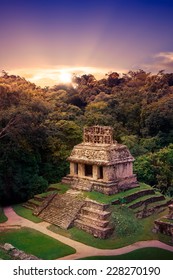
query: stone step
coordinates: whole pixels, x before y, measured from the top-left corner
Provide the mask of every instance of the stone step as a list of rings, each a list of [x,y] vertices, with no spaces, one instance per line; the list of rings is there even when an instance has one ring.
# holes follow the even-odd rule
[[[171,202],[171,200],[162,200],[164,201],[159,201],[159,204],[156,203],[158,202],[155,202],[148,204],[146,208],[145,209],[145,205],[142,206],[138,208],[137,207],[135,213],[137,218],[144,218],[150,216],[155,213],[159,213],[165,210],[167,207]]]
[[[22,206],[26,208],[31,210],[35,210],[36,206],[27,202],[22,205]]]
[[[147,195],[151,195],[155,194],[154,190],[150,189],[152,190],[142,190],[133,194],[129,195],[124,197],[126,201],[126,203],[129,203],[140,197],[146,196]]]
[[[39,215],[40,218],[48,222],[58,226],[62,228],[67,229],[73,225],[73,222],[76,218],[81,209],[81,208],[84,204],[84,202],[82,198],[78,195],[74,195],[66,193],[60,195],[56,195],[43,210]]]
[[[94,225],[99,227],[104,228],[108,226],[109,222],[108,220],[99,220],[95,218],[92,217],[92,216],[80,214],[78,216],[78,220],[80,220],[88,224]]]
[[[99,183],[95,184],[94,183],[93,189],[94,191],[105,194],[106,195],[112,195],[117,193],[118,192],[117,187],[118,186],[105,186],[101,184],[97,184]]]
[[[33,214],[37,216],[40,215],[40,214],[50,203],[56,196],[58,194],[54,193],[51,193],[50,195],[45,198],[41,204],[42,205],[40,205],[34,209],[34,210]]]
[[[135,209],[139,207],[144,204],[147,204],[158,201],[162,201],[166,199],[165,198],[163,195],[156,195],[158,196],[153,196],[145,198],[144,199],[139,201],[135,203],[135,202],[132,204],[128,206],[127,204],[127,206],[132,209]]]
[[[34,200],[41,202],[43,201],[45,197],[41,197],[38,195],[34,195]]]
[[[75,184],[71,186],[72,189],[82,191],[88,191],[86,192],[90,191],[90,188],[86,187],[82,185],[79,185]]]
[[[55,214],[57,213],[51,213],[48,215],[39,215],[39,219],[40,218],[44,220],[47,220],[45,221],[58,226],[65,229],[69,227],[69,224],[71,224],[71,222],[70,218],[73,218],[71,217],[70,216],[68,220],[64,218],[63,220],[62,217],[60,218]]]
[[[68,220],[65,216],[63,220],[62,216],[61,218],[57,217],[55,213],[52,213],[52,216],[51,214],[49,215],[40,215],[39,218],[44,219],[42,220],[46,220],[45,221],[58,226],[61,228],[66,229],[70,227],[72,223],[73,219],[73,217],[69,217],[69,218]]]
[[[89,233],[90,234],[91,234],[95,237],[99,238],[104,239],[108,238],[113,232],[114,229],[111,227],[107,227],[103,228],[98,226],[94,226],[89,223],[81,221],[82,220],[75,220],[74,225],[80,229],[81,229]]]
[[[65,176],[67,177],[63,177],[61,181],[63,184],[71,184],[73,180],[74,179],[70,176]]]
[[[150,189],[146,190],[137,191],[129,195],[126,195],[126,192],[124,192],[124,196],[123,196],[119,199],[117,199],[111,202],[113,203],[110,204],[117,205],[121,203],[121,199],[125,201],[123,202],[127,204],[131,202],[132,202],[138,198],[141,197],[148,195],[152,195],[155,194],[154,190]]]
[[[109,208],[110,205],[108,204],[100,203],[96,201],[86,198],[85,200],[86,204],[85,203],[86,207],[94,208],[92,209],[97,209],[103,211]]]
[[[141,211],[146,207],[148,208],[146,209],[153,209],[157,208],[156,209],[161,207],[165,207],[169,205],[170,204],[170,200],[166,200],[165,198],[165,200],[153,202],[146,205],[144,205],[146,204],[142,205],[134,210],[135,213],[137,213]]]
[[[88,181],[90,180],[82,179],[77,179],[71,186],[72,190],[73,189],[84,191],[88,191],[90,192],[92,188],[92,184],[93,186],[92,182]]]
[[[98,210],[99,209],[95,209],[88,207],[82,207],[81,212],[81,214],[86,215],[92,216],[94,218],[102,220],[106,220],[109,216],[110,218],[111,212]]]

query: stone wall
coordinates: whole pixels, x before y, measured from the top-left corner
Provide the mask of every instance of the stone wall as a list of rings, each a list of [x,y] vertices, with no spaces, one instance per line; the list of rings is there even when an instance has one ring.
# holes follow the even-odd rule
[[[9,257],[15,260],[39,260],[39,258],[33,255],[26,253],[23,251],[18,249],[12,245],[8,243],[4,243],[6,244],[0,244],[0,248],[9,255]]]
[[[165,222],[157,220],[153,223],[155,223],[154,231],[163,233],[164,234],[168,235],[173,236],[173,223]]]

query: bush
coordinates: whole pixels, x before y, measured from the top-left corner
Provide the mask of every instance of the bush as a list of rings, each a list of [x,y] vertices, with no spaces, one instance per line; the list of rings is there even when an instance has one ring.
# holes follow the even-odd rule
[[[121,237],[119,236],[130,235],[136,233],[139,229],[139,227],[141,231],[141,225],[139,221],[135,216],[132,210],[124,206],[120,206],[113,209],[112,216],[112,222],[115,226],[115,235]]]

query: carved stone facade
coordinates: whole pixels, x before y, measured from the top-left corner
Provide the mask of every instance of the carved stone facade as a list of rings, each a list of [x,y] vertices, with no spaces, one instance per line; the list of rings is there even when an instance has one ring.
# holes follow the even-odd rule
[[[86,143],[103,144],[112,144],[113,142],[113,129],[111,127],[105,126],[92,126],[94,127],[90,127],[84,128],[83,142]]]
[[[133,173],[133,163],[134,159],[125,145],[118,144],[116,141],[113,141],[113,131],[111,127],[107,126],[91,126],[93,127],[84,128],[83,141],[82,143],[75,146],[74,147],[70,156],[68,159],[70,162],[70,174],[63,178],[63,182],[71,183],[72,188],[78,189],[82,189],[81,179],[87,180],[91,186],[90,191],[94,190],[103,193],[110,195],[121,191],[125,189],[136,187],[138,185],[137,182],[136,177]]]

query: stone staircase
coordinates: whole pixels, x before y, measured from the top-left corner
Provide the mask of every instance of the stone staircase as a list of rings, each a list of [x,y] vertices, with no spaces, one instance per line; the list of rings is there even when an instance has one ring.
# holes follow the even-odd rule
[[[80,197],[79,192],[74,192],[74,195],[71,191],[70,193],[61,194],[61,195],[56,194],[55,196],[50,202],[38,215],[38,217],[50,223],[60,227],[61,228],[66,229],[70,228],[73,224],[73,222],[77,215],[80,211],[81,208],[84,204],[84,200]]]
[[[51,195],[44,196],[46,197],[41,197],[38,195],[34,195],[34,198],[31,199],[24,203],[23,206],[24,207],[28,209],[36,211],[34,210],[37,209],[39,206],[39,204],[42,204],[44,200],[45,202],[46,198],[50,196]]]
[[[92,187],[93,183],[86,179],[80,178],[78,178],[78,180],[77,178],[71,186],[71,188],[77,190],[82,191],[86,191],[90,192],[92,189]]]
[[[85,201],[85,205],[82,207],[80,212],[77,218],[74,222],[74,225],[80,229],[81,229],[95,236],[96,237],[103,239],[108,238],[112,233],[114,229],[110,224],[110,220],[111,212],[108,210],[109,204],[103,204],[87,199]]]
[[[24,207],[31,210],[35,210],[36,206],[37,207],[34,203],[28,201],[24,203],[23,206]]]
[[[122,194],[125,194],[118,199],[113,200],[110,204],[115,205],[125,204],[128,208],[133,209],[137,217],[142,218],[146,217],[158,212],[164,211],[164,210],[171,202],[167,199],[161,194],[154,191],[154,189],[148,189],[138,190],[136,187],[136,192],[135,192],[131,194],[127,195],[125,190]]]

